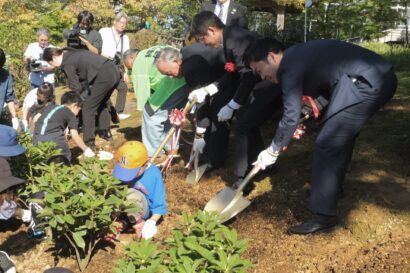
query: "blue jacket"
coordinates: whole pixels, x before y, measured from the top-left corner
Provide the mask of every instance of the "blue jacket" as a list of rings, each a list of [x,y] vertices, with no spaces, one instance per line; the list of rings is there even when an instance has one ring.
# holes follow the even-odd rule
[[[8,71],[3,68],[0,68],[0,114],[3,110],[3,104],[12,101],[14,101],[16,97],[15,96],[13,88],[13,80],[11,75]]]
[[[166,202],[165,189],[162,175],[159,169],[154,165],[152,165],[147,168],[143,174],[138,180],[134,187],[137,190],[141,191],[146,197],[148,204],[149,211],[147,213],[144,218],[148,218],[150,214],[154,214],[165,215],[167,211],[166,206]]]

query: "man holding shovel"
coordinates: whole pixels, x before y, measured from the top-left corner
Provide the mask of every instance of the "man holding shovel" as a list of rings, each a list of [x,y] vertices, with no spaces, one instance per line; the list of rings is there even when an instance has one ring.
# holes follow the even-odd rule
[[[234,83],[217,86],[222,91],[208,99],[201,97],[197,97],[198,109],[196,115],[196,134],[193,145],[193,150],[202,153],[206,150],[207,161],[206,172],[210,172],[224,166],[229,136],[229,127],[227,122],[218,120],[217,114],[221,107],[227,104],[233,95],[235,88],[235,80],[238,78],[234,75],[226,75],[230,78],[226,83]],[[156,63],[159,71],[165,75],[174,78],[184,78],[187,83],[194,91],[209,85],[225,74],[223,57],[219,49],[207,47],[200,43],[196,43],[185,47],[180,51],[173,48],[165,48],[157,58]]]
[[[240,184],[247,173],[249,168],[256,158],[259,153],[265,147],[259,129],[260,126],[270,119],[276,110],[280,109],[280,101],[281,91],[279,86],[267,81],[263,81],[252,72],[248,67],[244,65],[242,58],[245,51],[250,44],[260,37],[257,33],[233,26],[225,26],[219,18],[214,13],[205,11],[198,14],[193,18],[191,29],[191,34],[207,46],[215,48],[222,48],[227,62],[225,66],[227,71],[231,72],[226,74],[213,83],[203,88],[192,91],[189,98],[195,97],[199,98],[214,94],[218,92],[220,85],[226,84],[227,74],[236,74],[238,84],[234,93],[229,102],[219,109],[217,116],[219,122],[227,122],[232,118],[235,111],[237,112],[237,125],[235,131],[235,151],[234,172],[237,177],[236,187]],[[248,194],[252,189],[253,184],[251,182],[243,193]]]
[[[155,46],[138,52],[137,50],[130,49],[125,52],[123,58],[125,66],[129,69],[133,69],[131,78],[134,86],[134,90],[137,101],[137,110],[143,111],[141,131],[142,131],[142,139],[147,148],[149,157],[152,157],[171,127],[168,118],[171,110],[175,108],[181,108],[186,101],[189,92],[189,88],[186,84],[184,79],[170,78],[160,73],[154,64],[155,57],[165,46]],[[155,161],[163,161],[159,159],[152,159]],[[161,151],[163,158],[165,151]]]
[[[279,43],[271,38],[263,38],[254,42],[247,50],[244,57],[245,62],[264,79],[281,85],[283,94],[282,98],[284,107],[283,113],[271,145],[259,154],[256,164],[260,164],[262,169],[276,162],[281,150],[288,145],[298,125],[302,106],[302,95],[308,95],[313,97],[324,96],[329,99],[329,105],[323,117],[323,126],[315,142],[312,169],[312,184],[309,202],[309,208],[313,215],[311,219],[301,224],[292,227],[287,231],[291,234],[308,234],[331,229],[338,224],[337,213],[337,201],[348,166],[351,160],[355,140],[366,121],[394,95],[397,85],[397,80],[392,65],[375,53],[356,45],[334,40],[319,40],[293,46],[284,51]]]

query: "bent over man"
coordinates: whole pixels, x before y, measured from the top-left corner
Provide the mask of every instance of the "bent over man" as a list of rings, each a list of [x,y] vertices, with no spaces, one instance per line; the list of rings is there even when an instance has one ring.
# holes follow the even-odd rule
[[[264,79],[281,85],[284,110],[271,145],[259,154],[256,164],[261,164],[262,169],[269,165],[274,164],[282,148],[288,145],[297,126],[301,114],[302,102],[302,95],[308,95],[314,97],[322,95],[330,99],[328,108],[323,117],[323,126],[315,142],[312,169],[312,185],[309,203],[309,208],[313,214],[313,218],[288,230],[290,234],[307,234],[331,228],[337,225],[337,201],[347,168],[351,160],[355,140],[366,121],[394,95],[397,85],[397,80],[392,65],[375,53],[356,45],[334,40],[319,40],[293,46],[282,52],[282,46],[276,40],[269,38],[262,38],[251,45],[246,52],[244,59],[247,64]]]
[[[182,107],[186,100],[189,92],[184,79],[172,79],[160,73],[157,69],[154,63],[154,59],[165,46],[155,46],[139,52],[131,49],[125,52],[123,57],[124,63],[128,69],[132,69],[132,79],[135,95],[137,99],[137,110],[143,111],[141,128],[142,132],[142,138],[143,142],[147,148],[149,157],[153,155],[165,137],[171,126],[168,120],[168,116],[172,109]]]

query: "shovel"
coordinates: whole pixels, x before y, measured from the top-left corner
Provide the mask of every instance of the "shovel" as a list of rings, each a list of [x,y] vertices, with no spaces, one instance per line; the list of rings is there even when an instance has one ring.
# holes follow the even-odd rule
[[[242,196],[242,192],[245,187],[251,180],[260,170],[260,164],[254,166],[248,174],[241,183],[236,191],[229,187],[226,187],[222,190],[206,204],[204,210],[208,212],[216,212],[219,214],[218,219],[219,223],[223,223],[234,217],[239,213],[249,206],[251,202]]]
[[[152,158],[152,160],[156,158],[165,146],[168,141],[170,138],[175,132],[179,126],[173,126],[169,131],[165,138],[163,140],[160,145],[155,152],[151,158]],[[187,114],[195,104],[196,103],[196,99],[191,100],[193,101],[188,101],[183,110],[183,114]]]
[[[193,170],[187,175],[186,179],[186,183],[191,184],[196,184],[201,178],[206,170],[208,166],[208,164],[203,164],[200,166],[198,166],[199,156],[199,152],[195,150],[193,150],[191,156],[192,158],[193,156],[194,166]]]

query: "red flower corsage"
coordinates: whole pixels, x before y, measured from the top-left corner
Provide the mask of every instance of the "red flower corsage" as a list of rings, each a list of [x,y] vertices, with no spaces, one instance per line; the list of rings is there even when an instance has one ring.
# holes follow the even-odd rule
[[[231,72],[235,72],[236,68],[235,64],[231,62],[226,62],[228,63],[225,63],[224,69],[228,72],[233,73]]]

